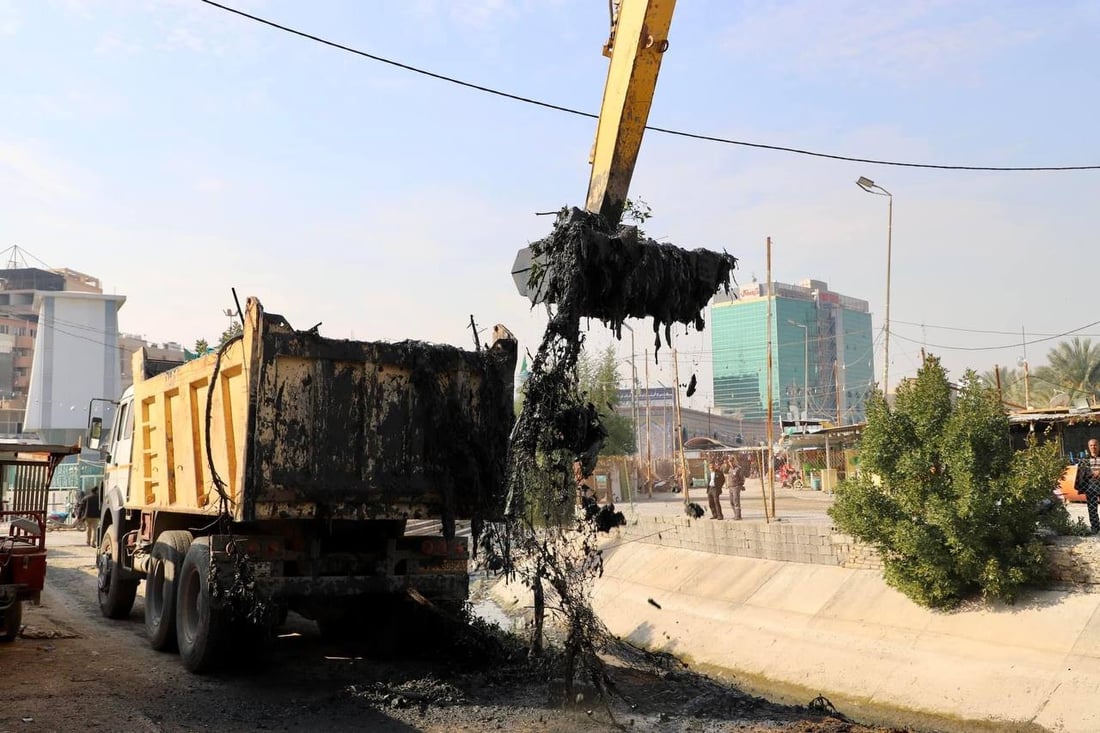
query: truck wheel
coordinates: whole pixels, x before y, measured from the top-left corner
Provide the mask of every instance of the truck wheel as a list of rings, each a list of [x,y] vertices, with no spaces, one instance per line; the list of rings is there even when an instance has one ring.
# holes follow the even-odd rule
[[[190,672],[203,673],[216,669],[220,662],[229,621],[226,610],[216,605],[210,594],[209,579],[211,564],[211,551],[209,538],[197,538],[192,542],[185,555],[180,573],[177,595],[176,627],[179,652],[185,666]]]
[[[159,651],[173,651],[176,646],[176,612],[178,579],[182,564],[193,537],[189,531],[165,531],[159,535],[152,548],[145,589],[145,623],[151,647]]]
[[[101,612],[106,618],[117,619],[127,618],[133,606],[139,581],[135,578],[124,578],[120,562],[121,550],[117,545],[117,524],[111,524],[102,531],[97,557],[97,569],[98,601]]]
[[[16,600],[4,611],[0,612],[0,642],[10,642],[15,640],[19,634],[22,622],[22,601]]]

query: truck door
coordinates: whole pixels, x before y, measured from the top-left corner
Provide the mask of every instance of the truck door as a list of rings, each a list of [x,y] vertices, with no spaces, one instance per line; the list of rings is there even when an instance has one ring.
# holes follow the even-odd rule
[[[114,503],[110,500],[116,496],[122,505],[127,501],[128,495],[133,429],[132,396],[124,397],[115,413],[111,436],[109,457],[105,469],[104,486],[106,503]]]

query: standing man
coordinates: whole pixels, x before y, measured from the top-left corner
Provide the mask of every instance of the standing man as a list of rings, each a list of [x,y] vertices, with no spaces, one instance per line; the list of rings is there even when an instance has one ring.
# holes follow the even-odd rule
[[[1093,438],[1087,442],[1088,455],[1079,461],[1075,482],[1075,489],[1086,496],[1087,508],[1092,534],[1100,533],[1100,516],[1098,516],[1098,500],[1100,500],[1100,440]]]
[[[720,498],[725,481],[725,476],[718,461],[713,459],[710,465],[711,471],[711,475],[707,491],[709,507],[712,519],[722,520],[724,518]]]
[[[745,483],[745,477],[744,472],[739,460],[735,458],[731,461],[728,476],[728,483],[730,486],[730,501],[733,514],[732,518],[739,521],[742,517],[741,504],[741,493],[744,489]]]
[[[101,509],[99,495],[100,485],[87,490],[81,502],[86,534],[86,542],[88,546],[95,547],[97,540],[97,530],[100,518]]]

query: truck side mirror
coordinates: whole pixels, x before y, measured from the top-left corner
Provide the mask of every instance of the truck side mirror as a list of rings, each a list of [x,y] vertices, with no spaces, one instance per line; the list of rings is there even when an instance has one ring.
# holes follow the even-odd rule
[[[88,448],[98,451],[101,443],[103,426],[102,427],[103,420],[99,417],[92,417],[89,432]]]

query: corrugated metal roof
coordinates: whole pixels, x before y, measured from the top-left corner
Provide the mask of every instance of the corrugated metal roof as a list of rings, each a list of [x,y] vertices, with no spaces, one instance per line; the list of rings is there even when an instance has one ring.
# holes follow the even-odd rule
[[[1057,423],[1062,422],[1068,423],[1087,422],[1100,422],[1100,410],[1093,409],[1082,411],[1076,411],[1068,410],[1040,411],[1028,411],[1008,414],[1010,424],[1023,424],[1036,421]]]

